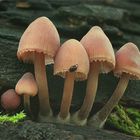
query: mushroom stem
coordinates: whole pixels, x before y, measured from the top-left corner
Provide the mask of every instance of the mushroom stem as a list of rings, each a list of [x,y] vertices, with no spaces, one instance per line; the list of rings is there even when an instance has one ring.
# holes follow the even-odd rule
[[[51,116],[52,111],[50,105],[49,98],[48,85],[46,73],[45,62],[44,54],[40,53],[35,53],[34,67],[35,73],[35,77],[37,82],[38,88],[39,104],[40,108],[39,112],[40,120],[42,116],[42,119],[43,119],[43,117],[49,117],[50,116]],[[46,120],[45,119],[45,118],[44,119],[44,120],[42,120],[40,121],[44,121]]]
[[[107,118],[113,109],[118,103],[120,99],[124,93],[126,89],[129,82],[130,77],[129,76],[128,74],[123,73],[115,90],[112,96],[111,97],[102,109],[94,116],[90,119],[89,124],[90,125],[96,126],[97,127],[102,128]]]
[[[31,113],[30,102],[30,96],[28,95],[23,95],[24,105],[25,112],[30,114]]]
[[[78,124],[79,125],[85,125],[86,121],[87,121],[87,117],[88,117],[90,112],[92,108],[96,93],[98,84],[98,78],[99,74],[100,66],[98,62],[93,62],[95,63],[91,63],[90,66],[90,70],[88,76],[87,86],[86,91],[86,95],[84,99],[84,101],[81,108],[80,109],[80,110],[75,113],[73,118],[74,122]]]
[[[86,119],[88,117],[93,105],[93,101],[94,102],[97,89],[98,84],[99,68],[99,64],[95,62],[96,63],[92,63],[90,66],[90,69],[88,77],[86,92],[86,96],[85,96],[83,104],[79,111],[79,113],[78,117],[82,120]]]
[[[63,95],[61,105],[59,116],[60,118],[64,120],[68,118],[67,117],[69,116],[69,111],[71,103],[73,92],[74,83],[74,79],[75,73],[71,72],[72,73],[68,72],[66,73],[66,77],[64,85]]]

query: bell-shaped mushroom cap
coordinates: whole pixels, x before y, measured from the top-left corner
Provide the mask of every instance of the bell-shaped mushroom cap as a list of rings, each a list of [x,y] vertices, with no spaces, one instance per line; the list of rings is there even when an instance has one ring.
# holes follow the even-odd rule
[[[35,80],[33,75],[31,74],[33,73],[27,72],[29,73],[25,73],[21,78],[16,85],[15,90],[17,93],[18,94],[20,95],[25,94],[31,96],[35,96],[37,94],[38,90],[37,84]]]
[[[66,74],[66,72],[71,72],[71,69],[74,68],[75,70],[75,80],[83,80],[87,78],[87,76],[89,69],[89,63],[88,56],[85,49],[84,48],[80,42],[74,39],[70,39],[63,44],[62,45],[59,50],[57,54],[56,55],[54,65],[54,73],[55,75],[59,75],[65,78]]]
[[[10,89],[8,90],[1,95],[1,103],[2,107],[6,110],[14,110],[15,109],[20,105],[21,101],[20,96],[16,94],[15,90],[14,89]]]
[[[120,77],[123,74],[121,73],[126,73],[130,75],[130,79],[135,79],[139,80],[140,78],[140,54],[139,50],[136,45],[130,42],[128,43],[127,43],[119,49],[116,53],[116,65],[114,71],[114,73],[115,75]]]
[[[41,17],[39,18],[38,18],[30,24],[23,34],[20,40],[18,50],[17,55],[19,59],[25,62],[32,62],[33,64],[34,58],[34,53],[42,53],[45,55],[46,59],[46,64],[54,62],[52,58],[55,56],[57,50],[60,45],[60,40],[59,35],[57,31],[57,30],[52,22],[46,17]]]
[[[81,40],[82,41],[80,41],[85,48],[88,54],[90,62],[91,63],[95,61],[103,62],[101,64],[101,70],[99,71],[107,73],[108,72],[112,70],[113,68],[114,70],[115,64],[115,58],[114,51],[112,47],[112,45],[110,41],[101,28],[97,26],[93,26],[95,27],[92,27],[89,31]]]

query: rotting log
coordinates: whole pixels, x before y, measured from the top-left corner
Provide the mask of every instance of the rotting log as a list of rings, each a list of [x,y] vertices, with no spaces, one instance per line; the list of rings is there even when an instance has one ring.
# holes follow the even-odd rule
[[[19,139],[26,140],[67,140],[127,140],[138,140],[138,138],[129,136],[119,133],[109,131],[105,130],[97,129],[89,127],[82,127],[66,125],[59,124],[43,123],[36,123],[29,121],[25,121],[24,123],[20,123],[16,125],[8,124],[0,125],[0,138],[4,138],[1,140],[21,140]],[[2,133],[1,133],[3,129],[4,130],[6,130]],[[6,129],[5,128],[6,126]]]

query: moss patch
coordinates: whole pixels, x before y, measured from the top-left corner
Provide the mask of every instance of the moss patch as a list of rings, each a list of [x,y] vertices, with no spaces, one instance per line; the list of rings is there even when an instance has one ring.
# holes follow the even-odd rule
[[[118,107],[117,105],[113,113],[112,112],[108,119],[106,125],[114,129],[118,130],[124,133],[129,134],[131,135],[140,137],[140,110],[133,108],[124,108],[123,106],[119,105]]]
[[[12,115],[5,114],[7,115],[0,115],[0,123],[8,122],[15,123],[19,122],[21,120],[25,119],[26,115],[22,110],[21,112],[17,113],[16,114],[11,116]]]

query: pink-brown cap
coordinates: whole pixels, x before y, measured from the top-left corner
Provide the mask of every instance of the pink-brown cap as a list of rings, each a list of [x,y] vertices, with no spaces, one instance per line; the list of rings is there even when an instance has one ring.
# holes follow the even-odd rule
[[[16,94],[15,90],[14,89],[10,89],[8,90],[1,95],[1,103],[2,107],[6,110],[14,110],[15,109],[20,105],[21,101],[20,96]]]
[[[45,63],[48,64],[53,62],[53,59],[52,59],[55,55],[60,45],[60,40],[59,35],[56,28],[52,22],[46,17],[40,17],[38,18],[30,24],[23,34],[20,40],[18,49],[17,54],[18,58],[23,61],[25,62],[29,62],[34,63],[34,53],[41,53],[45,55],[46,59]]]
[[[37,94],[38,90],[37,84],[35,80],[33,75],[31,74],[33,73],[28,72],[24,74],[21,78],[16,85],[15,90],[17,93],[18,94],[20,95],[25,94],[31,96],[35,96]]]
[[[114,70],[115,64],[115,58],[114,51],[112,47],[112,45],[110,41],[101,28],[97,26],[93,26],[89,31],[81,40],[82,41],[80,41],[85,48],[88,54],[90,63],[98,61],[99,62],[101,62],[101,67],[100,72],[106,72],[104,73],[110,72],[113,68]]]
[[[125,73],[129,75],[130,77],[130,79],[135,79],[139,80],[140,78],[140,54],[139,50],[136,45],[130,42],[128,43],[127,43],[120,48],[116,53],[116,65],[114,71],[114,73],[115,75],[120,77],[123,74],[121,73]]]
[[[88,56],[85,49],[84,48],[80,42],[74,39],[70,39],[63,44],[62,45],[59,50],[57,54],[56,55],[54,65],[54,73],[55,75],[59,75],[65,78],[66,74],[66,72],[75,72],[75,80],[83,80],[87,78],[87,76],[89,69],[89,63]]]

